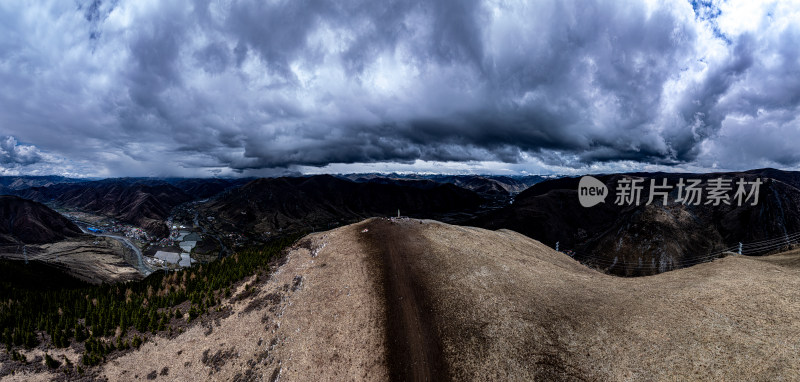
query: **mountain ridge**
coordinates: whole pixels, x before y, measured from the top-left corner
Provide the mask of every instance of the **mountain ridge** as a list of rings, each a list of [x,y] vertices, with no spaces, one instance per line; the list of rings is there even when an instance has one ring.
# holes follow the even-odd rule
[[[0,223],[0,244],[9,245],[20,244],[40,244],[58,241],[70,237],[82,236],[80,228],[57,212],[40,203],[15,196],[0,195],[0,215],[3,219]]]
[[[636,177],[644,179],[640,205],[615,205],[614,195],[608,195],[605,202],[590,208],[583,208],[579,203],[577,193],[579,177],[555,179],[536,184],[516,196],[514,204],[474,220],[470,223],[491,229],[510,228],[554,247],[558,241],[562,250],[574,250],[577,258],[588,264],[618,275],[636,276],[664,272],[723,248],[800,231],[800,173],[768,169],[757,169],[744,172],[726,172],[703,174],[685,173],[643,173],[592,175],[608,187],[610,194],[619,180],[625,177]],[[669,202],[665,207],[659,200],[648,206],[649,179],[664,180],[674,186],[680,178],[702,179],[702,187],[708,186],[708,180],[719,177],[752,181],[758,178],[762,179],[757,205],[686,205],[674,202],[677,196],[677,188],[673,187],[669,195]],[[734,189],[727,193],[732,199]]]

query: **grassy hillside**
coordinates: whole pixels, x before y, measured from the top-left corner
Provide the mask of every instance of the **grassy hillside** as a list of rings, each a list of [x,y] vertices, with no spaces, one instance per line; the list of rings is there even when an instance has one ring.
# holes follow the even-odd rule
[[[25,369],[28,360],[17,351],[21,349],[39,348],[46,351],[58,348],[69,348],[80,351],[81,357],[61,366],[65,373],[82,372],[84,367],[97,365],[113,352],[120,353],[132,347],[137,347],[151,335],[158,333],[169,335],[173,331],[172,326],[178,326],[218,307],[219,301],[234,283],[245,277],[266,269],[285,247],[295,241],[295,236],[274,241],[260,248],[243,251],[220,261],[168,274],[156,273],[143,280],[121,284],[93,286],[74,279],[53,268],[37,263],[3,262],[0,266],[0,340],[11,361],[0,370],[0,377],[14,370]],[[185,306],[185,311],[179,312],[179,306]]]

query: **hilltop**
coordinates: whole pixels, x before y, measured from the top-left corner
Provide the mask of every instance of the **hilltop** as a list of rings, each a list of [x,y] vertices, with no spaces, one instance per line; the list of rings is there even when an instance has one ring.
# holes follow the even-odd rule
[[[650,277],[622,278],[599,273],[534,240],[508,230],[495,231],[450,225],[428,220],[375,218],[303,238],[295,244],[268,278],[252,276],[221,301],[223,316],[211,316],[173,337],[155,337],[136,350],[111,359],[99,373],[113,381],[149,377],[159,380],[334,380],[344,378],[363,380],[521,380],[775,380],[800,373],[800,351],[792,346],[800,332],[800,307],[795,303],[800,285],[800,253],[794,252],[760,258],[732,256],[696,266]],[[47,378],[47,374],[17,376]]]

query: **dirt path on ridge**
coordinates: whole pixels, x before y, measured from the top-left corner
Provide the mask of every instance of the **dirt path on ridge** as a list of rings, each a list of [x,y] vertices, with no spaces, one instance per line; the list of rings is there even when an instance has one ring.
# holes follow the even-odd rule
[[[382,219],[374,219],[364,226],[369,230],[369,235],[360,235],[361,241],[375,256],[385,294],[387,314],[386,324],[389,366],[392,379],[398,381],[423,381],[448,380],[447,367],[436,330],[430,302],[426,300],[426,293],[421,283],[415,278],[414,263],[414,255],[422,253],[419,242],[409,237],[392,225],[390,221]]]

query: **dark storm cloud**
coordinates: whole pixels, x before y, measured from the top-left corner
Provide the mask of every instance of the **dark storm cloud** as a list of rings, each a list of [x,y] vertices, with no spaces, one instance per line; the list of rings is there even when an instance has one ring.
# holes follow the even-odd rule
[[[328,165],[332,163],[390,163],[489,161],[538,164],[566,168],[608,163],[749,167],[774,164],[796,167],[800,158],[786,140],[800,139],[797,112],[800,101],[800,31],[795,4],[754,6],[749,2],[484,1],[231,1],[165,2],[98,0],[44,7],[7,4],[0,6],[0,101],[1,131],[62,157],[94,167],[99,175],[197,174]]]
[[[100,28],[104,20],[107,19],[110,14],[118,3],[118,0],[107,1],[103,2],[102,0],[94,0],[86,4],[82,3],[78,3],[77,11],[82,11],[85,19],[89,24],[89,39],[94,40],[99,39],[101,36]]]
[[[233,166],[256,167],[284,166],[296,163],[322,165],[333,162],[410,161],[415,159],[449,161],[484,159],[517,162],[521,151],[534,152],[546,149],[580,152],[588,160],[638,159],[659,161],[669,153],[664,143],[652,138],[630,143],[629,135],[654,119],[664,83],[692,45],[693,31],[680,23],[668,8],[648,15],[645,7],[553,3],[530,11],[532,31],[509,29],[492,41],[492,31],[485,28],[490,11],[484,3],[458,2],[430,5],[401,2],[379,7],[371,5],[353,20],[350,12],[296,3],[307,11],[285,31],[263,38],[274,23],[253,21],[258,13],[286,22],[295,11],[281,8],[281,15],[242,7],[235,23],[247,38],[257,37],[259,43],[248,42],[273,71],[288,67],[287,55],[300,52],[312,54],[312,60],[320,60],[307,45],[309,31],[323,21],[336,26],[355,26],[354,44],[347,46],[342,57],[348,73],[363,81],[362,73],[384,53],[407,48],[409,65],[427,72],[442,68],[454,71],[448,79],[432,75],[430,80],[458,95],[455,99],[437,98],[435,89],[421,89],[419,93],[399,95],[441,110],[441,114],[420,118],[412,107],[394,116],[379,115],[373,124],[338,122],[343,134],[328,134],[329,126],[319,127],[298,125],[293,133],[303,138],[284,145],[272,145],[270,137],[258,137],[247,142],[245,160]],[[593,111],[599,99],[592,91],[598,90],[619,112],[608,125],[597,125]],[[457,104],[462,93],[477,96],[464,105]]]

